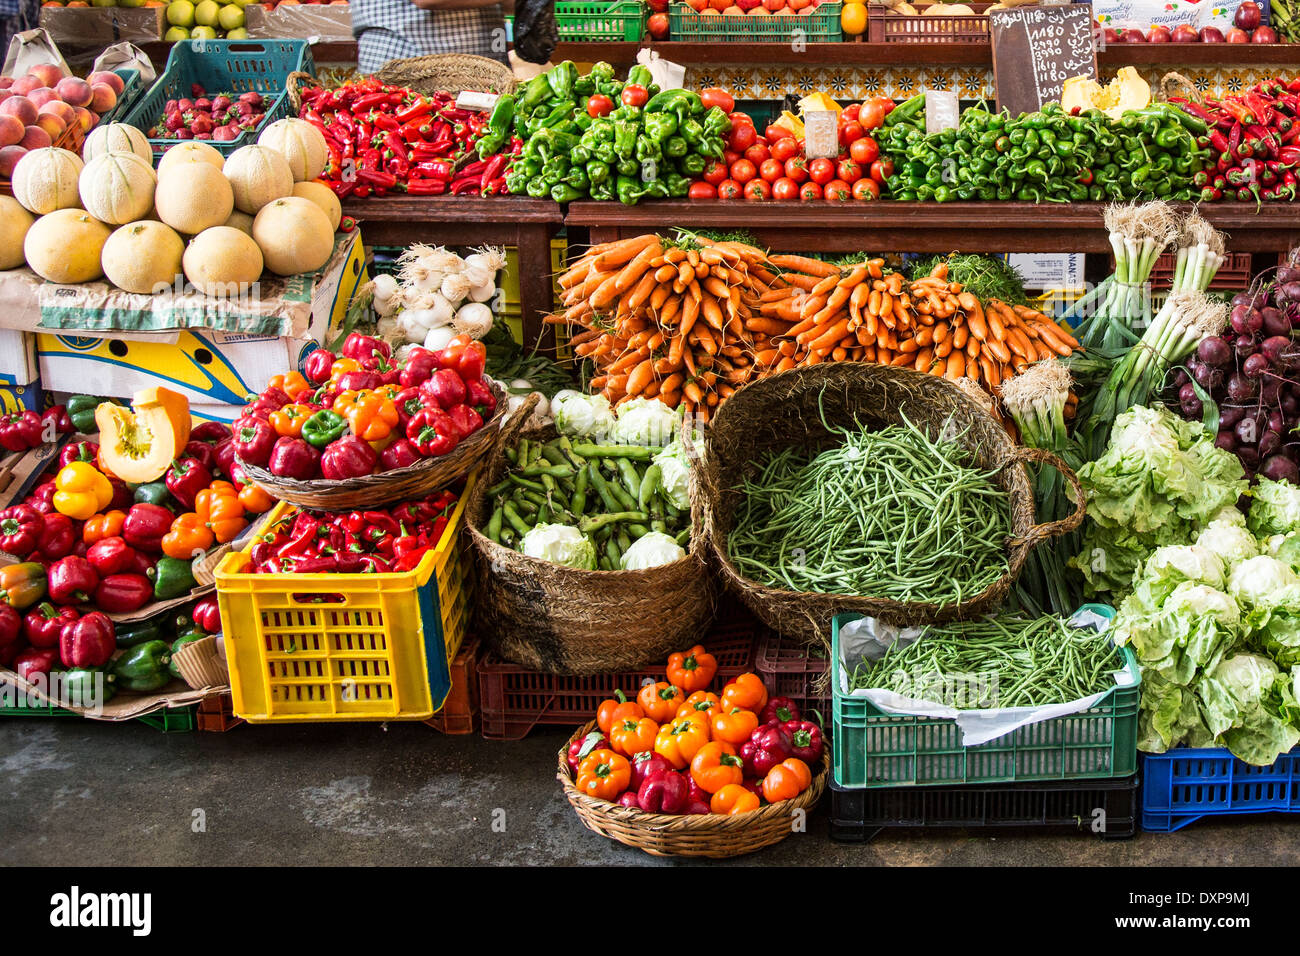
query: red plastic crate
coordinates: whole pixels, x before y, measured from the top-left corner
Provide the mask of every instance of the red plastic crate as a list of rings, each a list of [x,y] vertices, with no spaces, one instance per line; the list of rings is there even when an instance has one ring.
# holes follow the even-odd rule
[[[618,688],[631,695],[646,681],[664,680],[666,660],[638,671],[582,677],[559,676],[535,671],[501,660],[489,652],[479,666],[479,683],[483,738],[503,740],[520,740],[536,727],[544,725],[574,726],[594,719],[598,705]],[[729,605],[720,610],[710,634],[701,642],[718,660],[718,674],[714,681],[715,689],[727,680],[753,668],[755,640],[763,626],[738,605]]]
[[[479,716],[479,683],[478,672],[481,655],[477,638],[470,635],[449,667],[451,689],[441,710],[423,723],[447,735],[467,735],[473,733]]]
[[[229,692],[218,696],[205,698],[199,702],[196,713],[198,730],[202,732],[225,732],[245,723],[243,719],[234,715],[232,708],[232,698]]]
[[[1218,271],[1209,286],[1209,290],[1220,291],[1226,290],[1239,291],[1246,289],[1250,284],[1252,274],[1252,253],[1229,252],[1223,265]],[[1164,253],[1158,257],[1150,276],[1150,285],[1153,290],[1166,290],[1171,287],[1176,260],[1175,253]]]
[[[820,693],[814,685],[828,670],[829,658],[820,645],[806,646],[795,640],[767,630],[758,640],[755,657],[755,670],[763,679],[768,689],[769,697],[788,697],[805,713],[815,710],[829,720],[831,699],[829,682]]]

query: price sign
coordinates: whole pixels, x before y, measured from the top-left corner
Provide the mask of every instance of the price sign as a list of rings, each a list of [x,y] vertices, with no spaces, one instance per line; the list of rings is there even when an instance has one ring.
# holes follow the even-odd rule
[[[1005,107],[1013,116],[1038,110],[1046,103],[1059,100],[1066,80],[1079,74],[1096,78],[1096,53],[1091,4],[1065,4],[1045,6],[1039,5],[992,11],[989,15],[997,103],[999,108]]]

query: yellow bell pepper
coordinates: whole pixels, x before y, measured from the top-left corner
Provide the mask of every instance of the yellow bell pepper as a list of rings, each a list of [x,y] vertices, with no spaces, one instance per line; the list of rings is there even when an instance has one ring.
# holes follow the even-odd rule
[[[55,482],[56,490],[52,502],[56,511],[76,520],[86,520],[98,513],[111,502],[114,494],[112,486],[104,475],[87,462],[73,461],[59,470]]]

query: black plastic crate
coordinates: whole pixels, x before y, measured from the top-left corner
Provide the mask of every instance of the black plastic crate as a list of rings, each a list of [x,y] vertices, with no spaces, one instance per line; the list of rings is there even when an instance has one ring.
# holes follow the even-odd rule
[[[950,786],[844,789],[830,781],[831,803],[830,838],[842,842],[868,842],[882,830],[908,828],[928,829],[949,828],[974,829],[1016,828],[1092,833],[1108,840],[1129,839],[1137,833],[1138,775],[1125,778],[1076,781],[1043,781],[987,786]]]

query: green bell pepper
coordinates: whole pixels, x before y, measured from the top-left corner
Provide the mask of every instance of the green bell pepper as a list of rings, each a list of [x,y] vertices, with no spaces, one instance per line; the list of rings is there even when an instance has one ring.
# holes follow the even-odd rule
[[[619,158],[616,164],[616,170],[619,176],[636,177],[640,175],[640,165],[634,158],[629,157],[625,158]]]
[[[664,156],[671,158],[677,158],[684,157],[689,151],[689,147],[685,139],[680,136],[675,135],[669,137],[662,145],[662,149]]]
[[[612,201],[616,198],[611,185],[611,180],[608,178],[601,182],[592,184],[590,193],[592,200],[603,201]]]
[[[99,430],[95,420],[95,412],[99,404],[106,402],[121,404],[116,399],[77,394],[70,397],[66,403],[66,408],[70,419],[78,432],[84,434],[96,434]]]
[[[669,196],[675,198],[683,198],[688,195],[691,183],[690,179],[675,173],[669,173],[666,178],[666,183]]]
[[[186,560],[162,556],[148,575],[154,582],[154,598],[160,601],[170,600],[188,593],[197,585],[192,572],[192,563]]]
[[[179,506],[168,490],[164,481],[157,481],[138,485],[133,494],[134,503],[146,503],[166,507],[174,511]]]
[[[546,74],[544,73],[533,78],[524,86],[523,91],[517,102],[517,115],[527,115],[551,96],[551,87]]]
[[[58,673],[63,693],[68,703],[81,707],[106,704],[115,695],[117,680],[115,676],[104,668],[74,668]]]
[[[637,139],[634,151],[635,159],[639,162],[643,163],[647,161],[652,161],[657,162],[662,159],[662,153],[659,144],[653,141],[648,137],[643,136]]]
[[[580,145],[573,148],[568,157],[571,167],[576,167],[583,166],[592,159],[592,153],[590,149]]]
[[[540,175],[530,179],[526,187],[527,195],[533,198],[544,198],[549,194],[549,190]]]
[[[717,105],[709,109],[699,121],[706,136],[716,136],[728,133],[731,127],[731,121],[728,115]]]
[[[483,134],[476,145],[477,154],[481,160],[499,152],[509,138],[513,126],[515,113],[515,100],[512,95],[506,94],[499,97],[489,119],[487,132]]]
[[[637,84],[646,87],[647,91],[653,82],[653,75],[646,66],[637,64],[629,69],[628,76],[626,82],[628,85]]]
[[[109,665],[109,671],[115,679],[117,686],[122,689],[140,693],[146,693],[159,690],[172,679],[167,666],[171,658],[171,648],[164,640],[148,641],[129,649]]]
[[[323,449],[348,431],[349,425],[345,417],[327,409],[323,409],[309,417],[302,427],[301,436],[306,442],[314,447]]]
[[[616,181],[617,200],[626,205],[635,205],[646,193],[648,188],[639,181],[631,176],[619,174]]]
[[[585,168],[589,183],[593,191],[596,186],[609,180],[611,174],[609,164],[593,159],[587,163]]]
[[[646,135],[643,139],[648,139],[656,145],[661,145],[670,137],[677,133],[679,121],[673,113],[646,113],[643,124]]]
[[[151,641],[163,639],[163,628],[156,618],[142,622],[119,624],[115,626],[115,635],[118,648],[127,648]]]
[[[552,187],[550,191],[550,198],[554,201],[560,203],[571,202],[583,198],[585,193],[571,186],[564,182],[561,182]]]

